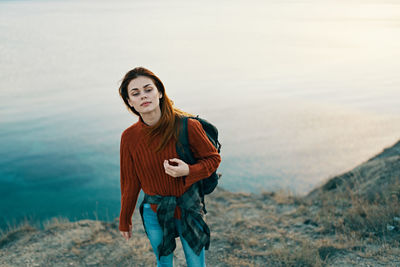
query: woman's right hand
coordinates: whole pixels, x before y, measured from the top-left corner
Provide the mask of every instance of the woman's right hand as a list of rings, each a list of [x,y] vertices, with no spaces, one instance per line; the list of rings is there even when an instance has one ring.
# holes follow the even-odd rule
[[[123,232],[125,231],[120,231],[121,235],[128,241],[130,237],[131,239],[132,235],[132,225],[129,225],[129,231]]]

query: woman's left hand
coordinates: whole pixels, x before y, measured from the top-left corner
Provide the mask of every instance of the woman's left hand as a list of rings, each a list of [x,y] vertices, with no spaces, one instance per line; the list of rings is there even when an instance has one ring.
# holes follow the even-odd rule
[[[176,178],[177,177],[185,176],[189,174],[189,165],[180,159],[174,158],[173,159],[165,160],[164,161],[163,166],[164,164],[165,173],[171,176]],[[174,162],[177,164],[173,165],[172,165],[168,162]]]

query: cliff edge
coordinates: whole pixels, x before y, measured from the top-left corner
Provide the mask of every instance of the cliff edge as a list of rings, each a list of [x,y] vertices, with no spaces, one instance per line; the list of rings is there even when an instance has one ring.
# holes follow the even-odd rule
[[[308,195],[301,197],[295,196],[288,192],[264,192],[260,194],[233,193],[219,188],[206,199],[207,211],[207,221],[211,230],[211,241],[210,250],[206,251],[206,261],[209,266],[400,266],[400,184],[400,142],[398,142],[350,171],[329,179],[324,185],[311,191]],[[44,230],[39,230],[27,224],[11,229],[0,236],[0,266],[155,266],[155,259],[149,242],[144,232],[137,208],[133,217],[133,237],[128,241],[122,238],[118,230],[118,217],[112,222],[82,220],[74,223],[60,217],[48,222]],[[186,266],[183,252],[178,238],[174,258],[174,266]]]

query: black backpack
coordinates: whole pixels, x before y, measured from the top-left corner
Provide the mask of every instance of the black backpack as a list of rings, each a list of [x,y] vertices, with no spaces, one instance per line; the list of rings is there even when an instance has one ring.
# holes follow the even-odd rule
[[[216,127],[212,124],[206,120],[201,118],[197,115],[196,117],[190,117],[182,116],[180,125],[179,134],[179,139],[176,145],[176,150],[180,159],[184,161],[188,164],[192,164],[196,163],[196,160],[191,152],[188,138],[187,119],[190,118],[198,120],[201,124],[208,138],[215,147],[220,154],[221,143],[218,140],[218,131]],[[221,174],[215,172],[209,177],[201,180],[195,183],[199,185],[199,192],[202,200],[203,206],[203,210],[206,214],[207,212],[205,208],[204,196],[213,192],[217,185]]]

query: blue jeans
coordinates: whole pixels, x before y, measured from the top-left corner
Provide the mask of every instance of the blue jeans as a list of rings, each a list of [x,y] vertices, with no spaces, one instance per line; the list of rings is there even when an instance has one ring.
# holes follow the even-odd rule
[[[157,259],[157,267],[173,267],[173,253],[166,256],[161,256],[159,261],[157,246],[162,242],[163,233],[157,219],[157,214],[153,211],[148,203],[143,203],[143,218],[150,242]],[[195,253],[183,237],[181,229],[181,220],[175,218],[175,224],[178,231],[184,252],[186,261],[188,267],[206,267],[205,260],[205,250],[204,246],[199,256]]]

